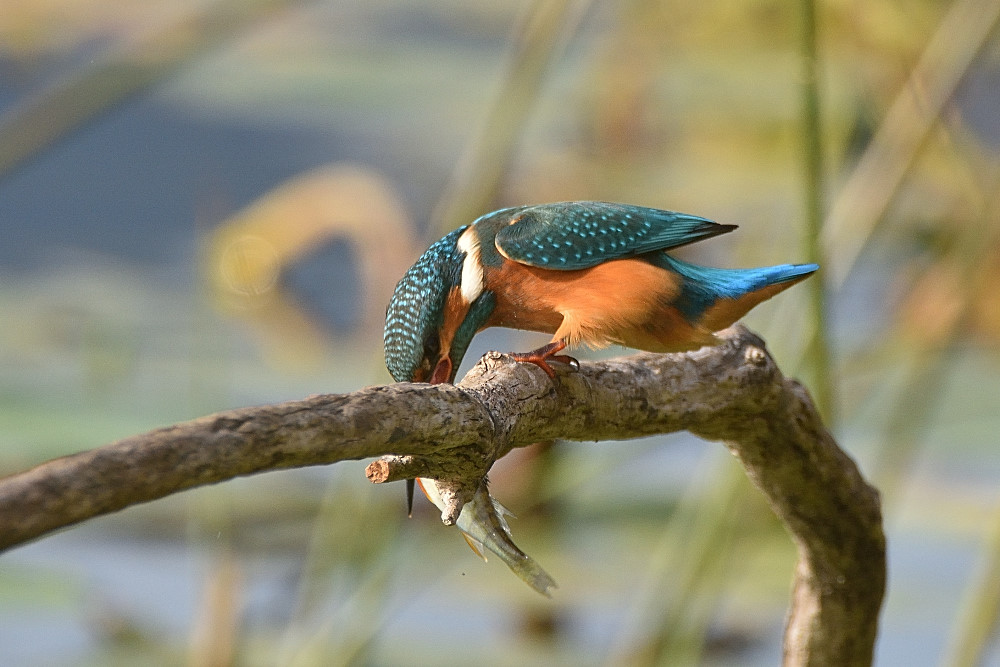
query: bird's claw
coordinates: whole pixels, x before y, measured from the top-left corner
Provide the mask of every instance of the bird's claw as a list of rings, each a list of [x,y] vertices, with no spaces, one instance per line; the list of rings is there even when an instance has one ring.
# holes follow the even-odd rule
[[[565,364],[575,371],[579,370],[579,361],[572,356],[557,354],[566,347],[566,341],[559,340],[525,353],[513,353],[509,355],[516,361],[524,363],[531,363],[539,367],[554,381],[558,380],[556,374],[548,362],[555,362]]]
[[[580,367],[579,361],[574,357],[567,355],[557,355],[550,358],[550,361],[554,361],[568,365],[572,371],[579,371]]]

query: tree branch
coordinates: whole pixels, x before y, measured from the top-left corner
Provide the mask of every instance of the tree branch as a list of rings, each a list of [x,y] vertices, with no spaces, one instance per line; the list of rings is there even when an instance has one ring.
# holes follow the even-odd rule
[[[792,535],[799,554],[785,639],[785,664],[870,665],[885,582],[885,546],[878,495],[824,427],[804,387],[783,377],[759,338],[739,325],[720,334],[724,344],[688,353],[668,355],[641,354],[622,359],[582,364],[579,372],[562,372],[555,386],[539,369],[497,353],[487,354],[457,386],[402,383],[368,388],[345,395],[318,395],[304,400],[225,412],[128,438],[101,448],[48,462],[0,480],[0,551],[81,521],[190,488],[264,471],[382,456],[366,470],[372,482],[385,482],[420,475],[450,484],[459,500],[452,508],[456,517],[465,489],[475,488],[494,462],[513,448],[548,439],[587,440],[621,439],[685,430],[710,440],[724,440]]]

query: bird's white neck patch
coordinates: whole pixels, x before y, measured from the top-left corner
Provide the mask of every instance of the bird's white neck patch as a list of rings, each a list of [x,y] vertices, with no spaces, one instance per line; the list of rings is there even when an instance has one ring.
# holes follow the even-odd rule
[[[470,227],[458,238],[457,248],[465,253],[462,270],[460,287],[462,296],[466,302],[471,304],[482,294],[484,287],[484,276],[480,253],[480,245],[474,227]]]

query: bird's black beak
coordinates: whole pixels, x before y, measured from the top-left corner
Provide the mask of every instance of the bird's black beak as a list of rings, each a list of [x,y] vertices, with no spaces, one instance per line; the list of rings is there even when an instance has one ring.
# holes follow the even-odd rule
[[[415,479],[406,479],[406,489],[407,505],[408,517],[412,517],[412,510],[415,486]]]

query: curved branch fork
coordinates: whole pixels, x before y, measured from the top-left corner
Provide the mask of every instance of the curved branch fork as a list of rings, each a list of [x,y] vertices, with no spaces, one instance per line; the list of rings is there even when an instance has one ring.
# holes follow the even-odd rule
[[[318,395],[305,400],[220,413],[132,437],[89,451],[51,461],[0,480],[0,551],[75,523],[189,488],[265,471],[382,456],[366,469],[370,480],[384,482],[418,476],[436,478],[451,490],[453,502],[443,518],[452,520],[493,462],[514,448],[553,438],[586,441],[629,438],[686,430],[707,439],[724,441],[788,529],[799,552],[785,639],[785,664],[858,665],[871,662],[885,580],[885,546],[878,495],[824,427],[804,387],[782,376],[760,339],[740,325],[721,333],[722,345],[682,354],[647,354],[582,365],[577,373],[562,368],[556,384],[531,364],[516,364],[503,354],[488,353],[458,385],[398,384],[368,388],[345,395]]]

